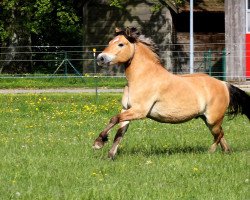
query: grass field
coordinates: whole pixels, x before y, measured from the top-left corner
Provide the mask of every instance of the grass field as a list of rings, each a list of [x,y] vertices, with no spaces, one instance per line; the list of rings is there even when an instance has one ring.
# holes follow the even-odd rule
[[[39,77],[40,76],[35,76],[27,78],[23,77],[1,77],[0,75],[0,89],[12,89],[23,88],[28,89],[61,88],[93,88],[97,86],[97,87],[112,88],[123,88],[126,83],[126,79],[123,77],[103,77],[99,76],[95,78],[93,77],[86,76],[82,77],[62,77],[58,77],[44,76],[43,74],[43,78]]]
[[[220,148],[215,154],[208,154],[207,150],[212,142],[212,137],[202,121],[198,119],[184,124],[174,125],[157,123],[151,120],[144,120],[132,122],[119,150],[115,161],[108,160],[107,156],[115,131],[111,132],[110,142],[101,150],[95,151],[91,148],[93,141],[108,122],[109,118],[120,110],[120,94],[102,94],[98,100],[98,105],[95,104],[95,96],[83,94],[33,94],[25,95],[0,95],[0,153],[1,157],[0,168],[0,199],[98,199],[154,199],[186,199],[209,200],[213,199],[240,200],[250,199],[249,186],[250,182],[249,169],[250,131],[249,121],[244,117],[240,116],[232,120],[225,120],[224,127],[227,139],[233,150],[229,155],[221,153]]]

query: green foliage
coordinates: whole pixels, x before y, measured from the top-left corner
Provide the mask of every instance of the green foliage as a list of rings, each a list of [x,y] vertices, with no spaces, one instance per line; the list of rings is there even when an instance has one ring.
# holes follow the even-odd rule
[[[122,8],[125,6],[121,5],[127,2],[124,0],[109,0],[110,7],[111,6],[116,7],[121,9]]]
[[[162,7],[163,2],[165,5],[165,2],[161,0],[145,0],[146,3],[150,3],[153,4],[152,7],[152,12],[158,12]],[[124,7],[128,1],[129,0],[109,0],[110,7],[111,6],[118,8],[124,8]],[[179,6],[183,5],[185,1],[186,0],[170,0],[174,5]]]
[[[0,21],[0,27],[1,43],[8,42],[15,33],[19,38],[25,38],[24,34],[33,39],[33,45],[43,45],[52,43],[58,43],[60,46],[60,40],[56,38],[60,36],[65,39],[62,39],[62,42],[70,41],[79,39],[81,34],[80,21],[81,16],[78,15],[75,7],[72,0],[59,1],[57,0],[34,0],[30,1],[14,0],[2,0],[0,3],[1,10]],[[72,36],[67,38],[64,36]]]
[[[184,4],[185,0],[172,0],[175,4],[175,5],[179,6]]]
[[[0,22],[0,41],[5,41],[9,36],[9,31],[8,33],[7,29],[4,28],[4,24],[1,20]]]
[[[27,95],[0,95],[0,103],[0,153],[1,157],[0,172],[0,189],[1,199],[23,199],[27,200],[40,199],[117,199],[122,200],[155,199],[159,200],[172,199],[191,200],[189,199],[216,200],[226,199],[231,200],[249,199],[249,151],[250,131],[249,122],[246,118],[238,117],[233,120],[225,121],[223,125],[226,137],[234,152],[226,156],[218,150],[215,154],[209,154],[207,150],[212,141],[212,137],[202,120],[194,120],[187,123],[176,125],[162,124],[149,120],[133,121],[130,126],[119,148],[117,157],[114,162],[107,159],[107,153],[111,145],[115,131],[111,131],[110,140],[102,150],[94,151],[91,147],[94,140],[109,120],[109,118],[120,110],[120,103],[121,95],[113,94],[101,94],[96,105],[94,95],[80,94],[31,94]]]
[[[151,12],[155,13],[159,12],[162,8],[163,7],[161,3],[160,4],[159,0],[151,0],[153,4],[152,9],[151,7]]]

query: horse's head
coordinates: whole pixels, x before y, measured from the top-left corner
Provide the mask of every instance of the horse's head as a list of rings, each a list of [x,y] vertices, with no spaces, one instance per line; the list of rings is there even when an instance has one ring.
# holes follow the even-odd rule
[[[103,52],[98,55],[97,60],[98,65],[104,66],[108,66],[117,64],[121,64],[126,63],[131,61],[135,52],[135,43],[139,34],[136,28],[128,28],[124,31],[120,29],[116,28],[116,37],[110,41],[108,47],[105,48]]]

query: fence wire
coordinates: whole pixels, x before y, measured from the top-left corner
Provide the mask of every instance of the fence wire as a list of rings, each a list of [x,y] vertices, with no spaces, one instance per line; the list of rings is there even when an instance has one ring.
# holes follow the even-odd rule
[[[105,48],[105,45],[89,45],[87,46],[20,46],[0,47],[0,78],[44,78],[50,76],[51,78],[74,77],[113,77],[124,77],[124,68],[117,66],[111,66],[107,68],[99,67],[96,64],[95,56]],[[234,58],[238,57],[237,50],[230,51],[225,51],[225,43],[208,43],[206,44],[195,44],[194,59],[194,72],[198,72],[207,73],[218,78],[225,79],[226,75],[225,72],[226,58]],[[176,74],[184,74],[189,73],[189,60],[190,56],[189,51],[189,44],[170,44],[159,50],[159,54],[165,67],[170,71]],[[241,50],[245,58],[250,57],[250,52],[246,51],[245,46],[246,44],[231,44],[231,46],[244,46]],[[92,50],[96,48],[96,53]]]

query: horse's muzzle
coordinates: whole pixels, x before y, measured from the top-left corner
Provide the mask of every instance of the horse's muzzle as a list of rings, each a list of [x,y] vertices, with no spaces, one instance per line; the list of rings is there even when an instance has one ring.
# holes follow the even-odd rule
[[[113,63],[111,63],[114,58],[114,56],[110,54],[102,53],[98,55],[97,58],[97,64],[101,66],[108,66],[112,64]]]

